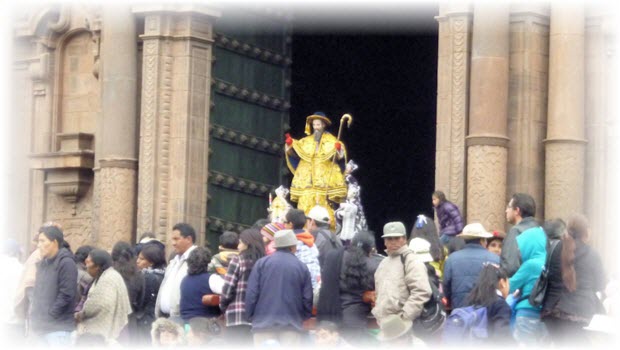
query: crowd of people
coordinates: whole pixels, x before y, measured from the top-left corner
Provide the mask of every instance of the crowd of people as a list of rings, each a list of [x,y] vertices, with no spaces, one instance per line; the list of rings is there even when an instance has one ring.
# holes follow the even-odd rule
[[[514,193],[506,207],[506,220],[513,225],[507,233],[489,232],[481,223],[464,223],[458,207],[447,200],[443,192],[437,191],[431,196],[438,220],[419,214],[409,234],[403,222],[386,222],[381,237],[385,245],[385,256],[377,251],[375,233],[358,224],[352,238],[343,239],[331,229],[334,214],[318,204],[307,213],[293,208],[259,221],[241,232],[223,231],[217,249],[198,246],[195,228],[183,222],[172,226],[168,242],[161,242],[151,233],[142,234],[137,243],[117,242],[110,251],[85,245],[72,251],[58,222],[45,223],[34,236],[31,254],[22,262],[16,241],[6,241],[3,248],[4,267],[9,267],[10,299],[4,301],[4,327],[11,339],[25,345],[60,346],[292,346],[365,347],[386,345],[407,346],[477,345],[510,346],[585,345],[610,340],[614,333],[603,325],[617,316],[614,305],[618,284],[607,276],[598,253],[587,244],[591,231],[583,214],[539,223],[534,219],[535,201],[528,194]],[[167,257],[166,244],[172,249]]]

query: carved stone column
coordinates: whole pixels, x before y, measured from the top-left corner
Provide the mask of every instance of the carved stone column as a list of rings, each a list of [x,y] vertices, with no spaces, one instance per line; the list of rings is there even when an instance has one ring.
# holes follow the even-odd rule
[[[546,158],[545,167],[545,218],[567,217],[574,212],[584,212],[584,190],[585,148],[586,144],[584,128],[584,11],[582,3],[552,3],[551,8],[548,111],[547,137],[545,141]]]
[[[509,144],[508,149],[507,199],[515,192],[529,193],[534,199],[536,204],[536,217],[542,220],[544,208],[544,183],[545,165],[543,140],[546,136],[547,108],[547,90],[549,43],[549,4],[526,2],[512,2],[510,25],[510,71],[508,125]]]
[[[440,14],[436,18],[439,24],[438,75],[436,162],[435,189],[444,191],[449,200],[455,203],[465,215],[467,209],[464,205],[466,176],[465,167],[466,161],[465,138],[467,130],[468,110],[468,97],[472,18],[471,5],[461,2],[448,2],[440,4]]]
[[[103,25],[101,47],[101,67],[100,78],[102,82],[102,123],[97,135],[100,139],[98,153],[98,162],[97,187],[98,197],[96,201],[97,229],[97,245],[108,249],[119,240],[132,242],[135,229],[137,152],[136,138],[137,134],[137,42],[136,25],[133,13],[128,6],[103,6]]]
[[[599,4],[587,4],[585,31],[585,92],[586,136],[588,143],[586,147],[585,186],[585,213],[589,220],[592,234],[590,238],[593,245],[602,256],[607,272],[613,272],[616,267],[617,244],[618,240],[615,231],[615,220],[613,219],[620,209],[617,199],[619,195],[617,181],[619,175],[618,156],[620,152],[617,141],[620,137],[618,133],[617,94],[618,90],[617,77],[617,57],[615,43],[617,33],[613,31],[616,18],[604,7]]]
[[[475,4],[474,12],[471,69],[469,134],[467,138],[468,153],[467,164],[467,222],[480,222],[489,230],[504,228],[505,220],[503,214],[506,205],[507,137],[507,115],[509,64],[509,7],[502,3]]]
[[[142,100],[140,138],[140,170],[138,200],[138,232],[153,231],[161,240],[166,240],[174,223],[187,222],[197,230],[198,242],[203,242],[206,229],[206,217],[209,123],[213,34],[213,23],[220,13],[202,5],[170,5],[142,5],[134,7],[134,12],[145,17],[143,56]]]

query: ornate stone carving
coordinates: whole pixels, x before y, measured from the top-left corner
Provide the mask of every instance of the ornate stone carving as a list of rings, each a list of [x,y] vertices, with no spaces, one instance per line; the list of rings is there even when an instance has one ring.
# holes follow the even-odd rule
[[[131,242],[132,234],[131,229],[133,225],[135,209],[134,204],[134,193],[136,178],[136,169],[102,166],[99,173],[100,209],[100,221],[106,225],[100,225],[96,244],[103,249],[111,249],[114,244],[118,241],[122,241]]]
[[[467,222],[481,222],[487,230],[504,230],[505,219],[503,215],[506,203],[506,181],[507,149],[500,146],[482,145],[468,146],[467,175]]]
[[[260,93],[259,91],[253,91],[248,89],[244,89],[236,86],[231,83],[218,79],[214,79],[212,83],[216,92],[225,95],[247,102],[259,105],[279,111],[288,111],[290,108],[290,103],[287,101],[278,97],[274,97],[267,94]]]
[[[585,145],[583,142],[567,140],[554,140],[545,142],[545,181],[545,218],[566,218],[571,214],[584,212],[584,171]]]
[[[468,93],[468,83],[469,61],[470,42],[469,38],[470,26],[470,19],[466,16],[458,16],[460,17],[450,18],[451,27],[452,49],[452,67],[451,122],[450,141],[451,139],[450,154],[450,172],[449,199],[456,204],[466,213],[467,209],[464,205],[464,192],[465,188],[464,184],[465,174],[465,137],[467,125],[467,117],[468,105],[467,101]]]
[[[81,199],[75,203],[70,203],[48,190],[47,194],[45,219],[35,224],[38,228],[45,221],[55,221],[62,225],[65,238],[70,244],[73,249],[86,244],[93,244],[96,242],[93,238],[93,188],[91,185]]]
[[[149,39],[144,42],[143,59],[142,92],[140,134],[140,147],[139,154],[140,164],[138,196],[138,232],[154,231],[153,223],[154,187],[156,168],[155,154],[156,156],[157,124],[156,120],[157,114],[157,100],[158,58],[159,44],[158,40],[153,39]],[[151,16],[146,19],[147,24],[152,23]]]

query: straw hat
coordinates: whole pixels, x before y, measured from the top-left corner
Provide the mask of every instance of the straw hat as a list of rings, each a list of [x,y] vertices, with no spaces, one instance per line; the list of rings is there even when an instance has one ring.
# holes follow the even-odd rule
[[[473,223],[465,226],[463,229],[462,233],[457,236],[462,238],[466,240],[478,238],[490,238],[494,235],[485,230],[485,229],[481,223]]]
[[[325,126],[330,126],[332,123],[326,116],[323,112],[315,112],[315,113],[307,117],[306,119],[305,134],[309,136],[312,132],[312,121],[317,119],[322,121],[327,125]]]

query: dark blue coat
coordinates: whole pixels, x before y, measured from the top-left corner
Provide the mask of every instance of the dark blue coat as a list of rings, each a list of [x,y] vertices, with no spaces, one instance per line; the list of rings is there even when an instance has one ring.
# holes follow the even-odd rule
[[[443,289],[445,297],[449,300],[452,309],[465,306],[465,299],[476,283],[484,262],[490,262],[499,264],[499,256],[488,251],[484,247],[477,243],[467,243],[463,249],[450,254],[446,261],[444,266],[443,283]]]
[[[252,323],[252,332],[277,330],[285,328],[303,331],[303,321],[311,317],[313,296],[312,284],[309,269],[292,252],[277,251],[272,255],[261,258],[255,263],[249,278],[245,301],[246,312],[249,319]]]
[[[36,280],[33,292],[33,302],[30,316],[31,322],[32,330],[38,334],[44,334],[53,332],[64,331],[72,332],[75,328],[74,311],[77,300],[77,279],[78,271],[71,252],[65,248],[61,248],[54,258],[45,258],[37,264]]]
[[[210,318],[219,316],[221,313],[219,306],[209,306],[203,305],[202,300],[203,295],[210,294],[214,294],[209,285],[210,273],[200,273],[202,274],[190,275],[185,276],[182,281],[180,287],[181,292],[180,307],[181,318],[186,322],[195,317],[205,317]]]

